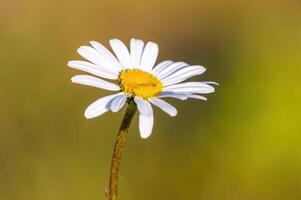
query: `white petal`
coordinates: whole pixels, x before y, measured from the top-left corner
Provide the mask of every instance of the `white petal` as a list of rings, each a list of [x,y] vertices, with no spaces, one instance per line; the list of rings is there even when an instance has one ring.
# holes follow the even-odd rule
[[[163,89],[170,89],[185,88],[191,88],[195,87],[200,88],[213,88],[212,86],[204,82],[185,82],[183,83],[175,84],[163,87],[165,88]]]
[[[204,67],[200,66],[190,66],[179,70],[171,75],[162,80],[163,85],[166,86],[177,83],[181,82],[191,77],[202,74],[206,70]]]
[[[151,106],[149,102],[146,101],[139,97],[135,97],[134,100],[137,105],[138,109],[140,113],[147,116],[151,115],[153,111]]]
[[[115,69],[115,70],[120,71],[124,69],[117,59],[114,56],[108,49],[101,44],[95,41],[91,41],[90,43],[99,53],[103,58],[104,59],[103,62],[107,63],[107,65]]]
[[[116,56],[124,68],[133,68],[133,63],[132,65],[131,58],[129,52],[127,48],[123,42],[117,39],[112,39],[111,41],[110,39],[110,44]]]
[[[141,68],[142,70],[150,72],[152,69],[157,59],[158,54],[159,50],[158,45],[156,43],[152,42],[148,42],[145,47],[143,53],[141,60]]]
[[[149,137],[151,135],[153,127],[154,122],[154,118],[153,114],[152,114],[148,116],[146,116],[140,113],[139,116],[139,129],[141,137],[141,138],[145,139]]]
[[[90,86],[107,90],[112,91],[119,91],[120,89],[121,88],[117,85],[116,84],[105,81],[99,78],[94,77],[89,75],[79,75],[72,77],[71,81],[74,83],[76,83],[84,85]]]
[[[215,91],[214,87],[211,86],[205,83],[199,82],[185,82],[187,83],[182,83],[168,86],[164,87],[163,91],[168,91],[178,93],[201,93],[205,94],[214,92]]]
[[[134,39],[131,39],[130,44],[130,53],[133,65],[133,67],[139,69],[140,67],[140,63],[144,47],[144,42],[142,40],[136,39],[132,38]]]
[[[203,100],[205,100],[206,102],[207,98],[205,97],[200,95],[189,93],[181,93],[167,92],[163,92],[158,96],[156,97],[159,98],[164,98],[169,97],[182,100],[187,100],[189,98]]]
[[[112,112],[118,112],[124,105],[127,99],[127,95],[125,93],[124,95],[118,96],[113,99],[110,103],[110,108]]]
[[[113,66],[105,59],[104,58],[98,51],[91,47],[87,46],[82,46],[77,50],[80,55],[89,61],[95,64],[100,68],[106,71],[108,71],[115,75],[118,75],[120,71]]]
[[[191,95],[187,95],[189,99],[190,98],[194,99],[205,100],[206,102],[207,98],[205,97],[200,95],[194,94],[189,94]]]
[[[162,80],[167,77],[174,73],[175,72],[185,67],[188,67],[188,64],[183,62],[177,62],[175,63],[174,63],[170,65],[163,70],[156,74],[157,77],[161,80]]]
[[[153,115],[153,110],[149,102],[146,101],[139,97],[135,97],[134,100],[137,105],[139,113],[139,126],[140,134],[142,138],[146,138],[149,137],[152,131],[153,124],[154,120]]]
[[[188,99],[187,94],[176,93],[174,92],[164,91],[160,93],[161,94],[156,97],[159,98],[165,98],[169,97],[178,99],[182,100],[186,100]]]
[[[202,83],[211,84],[218,85],[219,87],[219,83],[211,81],[205,81]]]
[[[101,115],[109,110],[108,106],[107,106],[112,99],[117,96],[122,95],[124,94],[122,93],[117,93],[119,94],[115,94],[103,97],[99,99],[93,103],[86,109],[85,113],[85,117],[88,119],[94,118]]]
[[[112,74],[111,72],[105,71],[94,64],[91,63],[86,61],[69,61],[67,65],[72,68],[75,69],[77,69],[100,77],[113,80],[117,80],[118,78],[118,76]]]
[[[149,100],[151,103],[157,106],[163,110],[165,112],[171,116],[172,116],[172,117],[177,115],[177,111],[175,107],[174,107],[168,103],[160,99],[156,98],[153,98]]]
[[[173,61],[169,60],[165,60],[167,61],[163,61],[158,64],[153,68],[152,72],[154,75],[158,75],[156,74],[158,73],[162,70],[169,66],[169,65],[173,63]]]
[[[206,94],[214,92],[214,90],[213,89],[203,88],[180,88],[176,89],[167,90],[165,91],[169,91],[177,93],[195,93]]]

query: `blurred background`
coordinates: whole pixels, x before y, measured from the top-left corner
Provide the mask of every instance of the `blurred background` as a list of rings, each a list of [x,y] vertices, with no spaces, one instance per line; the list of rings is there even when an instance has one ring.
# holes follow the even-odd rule
[[[283,0],[244,1],[234,0],[185,0],[150,1],[128,0],[115,1],[107,0],[64,1],[54,0],[1,0],[0,25],[0,171],[0,200],[104,200],[104,190],[108,182],[108,176],[113,144],[124,111],[116,114],[109,113],[92,120],[86,120],[83,115],[85,108],[91,103],[109,92],[70,83],[72,75],[83,73],[66,67],[66,61],[80,59],[76,49],[92,40],[96,40],[108,46],[108,39],[118,38],[128,43],[131,37],[158,42],[160,49],[159,61],[169,59],[204,65],[209,70],[197,80],[212,80],[220,83],[216,93],[208,95],[208,102],[194,100],[186,101],[169,100],[178,110],[178,117],[172,118],[155,108],[155,126],[152,136],[146,140],[140,139],[136,117],[131,127],[121,163],[120,199],[127,200],[184,200],[297,200],[301,199],[301,77],[301,1]]]

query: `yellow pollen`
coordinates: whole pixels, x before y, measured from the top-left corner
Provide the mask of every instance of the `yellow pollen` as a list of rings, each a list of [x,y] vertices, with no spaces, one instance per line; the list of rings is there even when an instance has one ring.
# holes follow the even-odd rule
[[[151,73],[147,72],[137,69],[128,69],[120,72],[118,81],[122,91],[126,92],[124,93],[129,93],[135,96],[142,97],[140,98],[147,99],[153,97],[161,93],[163,87],[161,81],[153,75]]]

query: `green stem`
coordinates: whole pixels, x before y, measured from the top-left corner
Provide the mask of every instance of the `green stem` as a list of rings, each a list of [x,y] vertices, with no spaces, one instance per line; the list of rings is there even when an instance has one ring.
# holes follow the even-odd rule
[[[137,108],[133,100],[129,100],[127,109],[118,132],[114,147],[112,159],[111,164],[110,176],[109,183],[109,190],[107,194],[108,199],[111,200],[115,200],[117,199],[118,189],[118,179],[120,163],[122,152],[123,146],[124,146],[127,135],[128,130],[132,120],[136,112]]]

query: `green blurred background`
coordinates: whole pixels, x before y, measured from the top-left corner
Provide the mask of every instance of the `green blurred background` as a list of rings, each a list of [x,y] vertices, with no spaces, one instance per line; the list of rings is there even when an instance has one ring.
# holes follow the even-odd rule
[[[180,1],[176,0],[129,1],[96,0],[66,1],[52,0],[1,0],[0,25],[0,103],[0,200],[95,200],[104,199],[104,189],[107,184],[112,148],[123,112],[115,114],[109,113],[92,120],[86,120],[83,115],[85,108],[96,99],[109,93],[98,89],[72,84],[69,78],[82,72],[69,69],[66,65],[68,60],[80,59],[75,49],[93,39],[107,45],[110,38],[119,38],[126,42],[132,37],[155,41],[161,46],[159,60],[169,59],[204,65],[208,70],[200,79],[213,80],[221,84],[215,93],[208,96],[208,101],[169,101],[178,108],[178,116],[172,119],[160,110],[155,109],[155,126],[152,136],[146,140],[140,139],[137,126],[137,116],[130,130],[121,166],[120,199],[127,200],[184,200],[301,200],[301,94],[301,1],[285,1],[193,0]]]

